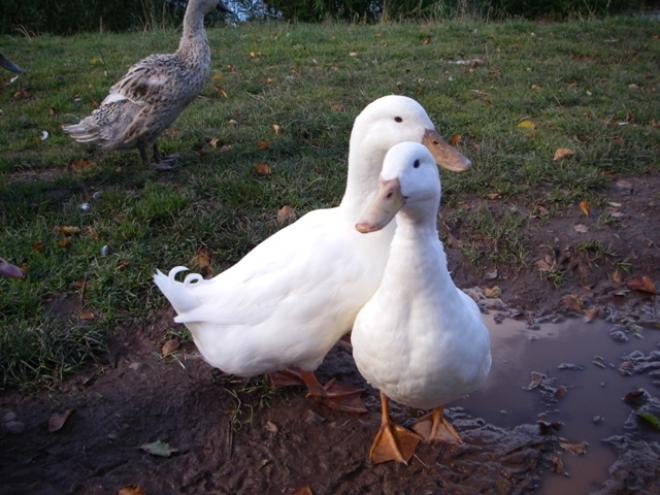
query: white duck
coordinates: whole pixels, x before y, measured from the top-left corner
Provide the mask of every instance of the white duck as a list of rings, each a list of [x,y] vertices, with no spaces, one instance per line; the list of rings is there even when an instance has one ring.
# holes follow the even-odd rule
[[[370,459],[375,463],[391,460],[407,462],[414,452],[420,437],[391,421],[388,410],[388,398],[409,406],[423,409],[436,408],[412,427],[426,440],[443,440],[443,430],[448,430],[460,443],[460,438],[443,417],[443,405],[473,391],[483,383],[491,367],[489,336],[476,303],[455,286],[448,271],[445,253],[436,228],[440,194],[439,174],[433,158],[426,148],[416,143],[402,143],[393,147],[386,156],[380,178],[377,196],[356,225],[356,229],[363,233],[378,232],[389,227],[396,214],[397,224],[384,274],[379,288],[358,314],[352,332],[353,355],[358,368],[367,381],[380,390],[382,411],[381,427],[370,450]]]
[[[355,221],[375,194],[383,158],[390,147],[401,141],[414,141],[426,144],[441,165],[456,171],[468,169],[470,162],[441,138],[421,105],[407,97],[390,95],[371,102],[356,119],[350,139],[347,187],[340,207],[315,210],[263,241],[234,266],[208,281],[197,274],[188,274],[183,283],[174,280],[177,273],[187,270],[184,266],[173,268],[167,276],[159,271],[153,276],[155,282],[177,312],[176,322],[184,323],[190,331],[199,350],[209,364],[231,374],[247,377],[295,366],[302,369],[292,375],[308,387],[310,396],[332,408],[355,412],[367,412],[359,398],[360,389],[349,390],[331,382],[322,387],[312,373],[339,338],[350,330],[358,312],[378,287],[388,255],[394,224],[371,236],[363,236],[354,229]]]
[[[153,54],[132,66],[125,75],[110,88],[108,95],[92,114],[75,125],[64,126],[63,130],[78,142],[95,144],[104,150],[113,150],[138,148],[143,164],[148,165],[147,148],[153,147],[154,169],[168,170],[176,157],[165,157],[160,154],[156,142],[161,133],[174,122],[183,109],[196,99],[210,71],[210,49],[204,29],[204,16],[215,9],[230,12],[225,4],[218,0],[189,0],[183,22],[183,32],[177,52],[170,54]]]

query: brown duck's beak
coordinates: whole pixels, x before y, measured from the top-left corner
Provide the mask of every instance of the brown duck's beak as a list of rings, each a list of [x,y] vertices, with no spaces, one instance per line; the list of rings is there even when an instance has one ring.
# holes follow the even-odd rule
[[[434,130],[427,129],[422,140],[422,144],[428,148],[439,166],[446,168],[452,171],[459,172],[468,170],[471,166],[471,161],[462,155],[457,149],[445,142],[441,136]]]
[[[400,183],[398,178],[387,180],[379,179],[379,187],[376,196],[371,204],[361,216],[356,225],[356,229],[362,233],[368,233],[380,230],[386,226],[395,216],[405,203],[405,198],[402,196]]]
[[[233,13],[233,12],[224,2],[220,1],[219,0],[216,9],[224,13],[234,14]]]
[[[11,264],[0,258],[0,275],[17,278],[23,278],[24,274],[21,269]]]

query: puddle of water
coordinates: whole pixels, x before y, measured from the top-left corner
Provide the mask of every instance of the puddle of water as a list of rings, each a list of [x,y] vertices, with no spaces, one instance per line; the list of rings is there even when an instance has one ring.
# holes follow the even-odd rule
[[[575,441],[587,441],[589,446],[586,454],[581,456],[565,453],[562,457],[563,466],[568,476],[552,473],[544,473],[538,494],[583,495],[599,489],[608,476],[607,470],[617,457],[615,451],[601,441],[609,436],[623,434],[623,424],[632,409],[622,401],[624,395],[639,388],[645,388],[653,393],[652,379],[646,375],[621,376],[618,370],[622,355],[638,350],[647,354],[660,343],[660,333],[652,330],[645,331],[643,340],[632,336],[627,343],[616,342],[608,335],[613,324],[598,320],[588,324],[579,319],[565,321],[559,324],[546,324],[539,330],[526,330],[524,322],[507,320],[497,325],[489,314],[484,319],[490,331],[493,363],[490,375],[483,389],[462,400],[450,404],[462,406],[471,414],[498,426],[511,427],[524,423],[536,423],[539,414],[546,413],[544,420],[551,422],[558,421],[564,423],[557,435]],[[530,383],[532,370],[556,379],[552,387],[565,386],[568,392],[554,404],[545,403],[539,389],[527,390]],[[558,370],[562,362],[580,366],[582,370]],[[606,367],[602,368],[592,363],[598,355]],[[594,420],[598,415],[604,419],[598,425]]]

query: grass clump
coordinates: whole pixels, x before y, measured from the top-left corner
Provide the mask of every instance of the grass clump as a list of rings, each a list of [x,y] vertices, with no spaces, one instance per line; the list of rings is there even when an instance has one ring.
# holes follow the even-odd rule
[[[466,227],[464,240],[479,239],[490,249],[467,247],[464,254],[476,264],[517,267],[528,265],[522,210],[543,203],[552,215],[583,200],[593,205],[603,201],[603,186],[614,177],[656,170],[660,139],[656,90],[660,82],[656,67],[660,52],[656,22],[621,18],[560,24],[457,22],[379,25],[253,23],[208,30],[213,59],[211,81],[161,140],[162,152],[182,154],[174,171],[162,175],[141,165],[136,151],[101,154],[68,138],[60,128],[90,113],[128,66],[150,53],[172,52],[181,34],[174,30],[65,37],[2,38],[2,52],[26,70],[14,83],[8,73],[0,73],[0,256],[27,269],[25,280],[0,279],[0,387],[22,387],[55,382],[64,374],[99,356],[117,329],[139,331],[139,325],[167,305],[151,281],[152,272],[183,264],[193,269],[201,247],[212,252],[211,267],[217,274],[278,229],[277,210],[289,204],[299,216],[312,209],[338,205],[344,190],[349,133],[354,118],[368,102],[391,92],[410,96],[422,103],[443,136],[460,135],[459,149],[475,163],[472,171],[462,174],[443,173],[443,201],[454,206],[466,196],[490,197],[521,208],[458,210],[456,220]],[[574,155],[553,162],[555,148],[572,148]],[[78,233],[67,235],[65,227],[77,227]]]

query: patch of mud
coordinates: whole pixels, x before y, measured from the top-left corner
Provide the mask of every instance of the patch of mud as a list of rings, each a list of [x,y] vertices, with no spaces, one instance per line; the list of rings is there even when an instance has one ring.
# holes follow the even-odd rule
[[[488,315],[493,333],[504,320],[522,325],[523,354],[548,344],[547,324],[563,325],[568,317],[594,319],[607,330],[554,350],[552,367],[529,366],[517,374],[520,381],[457,401],[446,412],[465,442],[461,445],[421,445],[408,466],[391,463],[371,466],[366,455],[380,421],[378,395],[358,374],[346,343],[336,345],[317,373],[323,383],[332,377],[367,388],[363,396],[369,412],[363,416],[334,412],[305,398],[302,389],[270,391],[262,380],[241,380],[222,374],[191,354],[195,346],[186,342],[175,357],[162,358],[158,350],[166,334],[174,329],[171,311],[163,311],[139,328],[126,329],[112,346],[107,365],[69,378],[60,388],[29,397],[6,391],[0,398],[0,494],[50,495],[55,494],[115,495],[123,486],[138,485],[146,495],[189,494],[282,494],[308,486],[313,494],[501,494],[554,493],[584,495],[584,486],[572,491],[571,477],[595,460],[609,468],[592,492],[598,495],[659,494],[660,433],[638,413],[660,416],[654,381],[658,381],[656,365],[660,304],[656,296],[628,289],[625,282],[630,275],[647,275],[657,284],[660,279],[660,225],[655,214],[660,186],[660,173],[629,179],[625,188],[612,183],[606,199],[620,205],[616,219],[607,219],[607,205],[592,207],[588,218],[577,207],[561,219],[531,218],[526,237],[531,258],[554,262],[564,281],[556,287],[535,265],[522,272],[469,267],[459,248],[448,247],[449,264],[458,287],[478,287],[469,291]],[[629,393],[636,379],[644,379],[649,387],[635,407],[623,404],[618,389],[603,388],[623,414],[619,420],[611,410],[593,412],[584,401],[588,422],[600,415],[606,442],[595,441],[582,453],[582,418],[565,414],[572,400],[580,400],[580,386],[594,369],[607,373],[608,384],[615,375]],[[405,425],[423,412],[392,404],[392,418]],[[176,450],[170,457],[157,457],[139,447],[159,440]],[[597,359],[591,351],[600,342],[621,346],[615,356]],[[74,411],[59,431],[48,431],[49,417],[70,409]],[[530,371],[543,373],[537,387],[530,388]],[[507,365],[516,366],[525,354],[508,357]],[[584,250],[599,243],[607,248],[607,253]],[[587,361],[571,353],[582,349],[591,352]],[[579,222],[589,229],[580,233],[572,227]],[[523,408],[520,394],[535,406]],[[489,208],[504,208],[508,205],[491,201]],[[624,265],[631,273],[614,273]]]
[[[2,423],[0,462],[0,494],[116,494],[123,486],[138,485],[146,494],[161,495],[179,493],[258,494],[290,493],[293,489],[309,486],[314,494],[408,493],[533,493],[542,472],[550,468],[558,439],[540,434],[536,424],[502,428],[472,418],[460,408],[448,409],[448,416],[465,440],[462,445],[423,445],[408,466],[389,463],[372,467],[365,458],[380,421],[376,391],[370,390],[366,397],[370,413],[362,416],[334,412],[303,398],[300,389],[272,392],[257,380],[236,380],[208,367],[201,359],[164,363],[149,346],[118,360],[117,368],[109,368],[95,380],[84,374],[66,382],[66,393],[35,399],[7,393],[0,402],[0,419]],[[344,367],[344,376],[363,384],[344,345],[337,345],[319,374],[322,378]],[[142,444],[161,440],[178,451],[169,458],[158,458],[138,449]],[[50,433],[47,426],[50,415],[68,409],[75,410],[61,430]],[[393,417],[404,424],[420,412],[402,407],[393,407]]]

